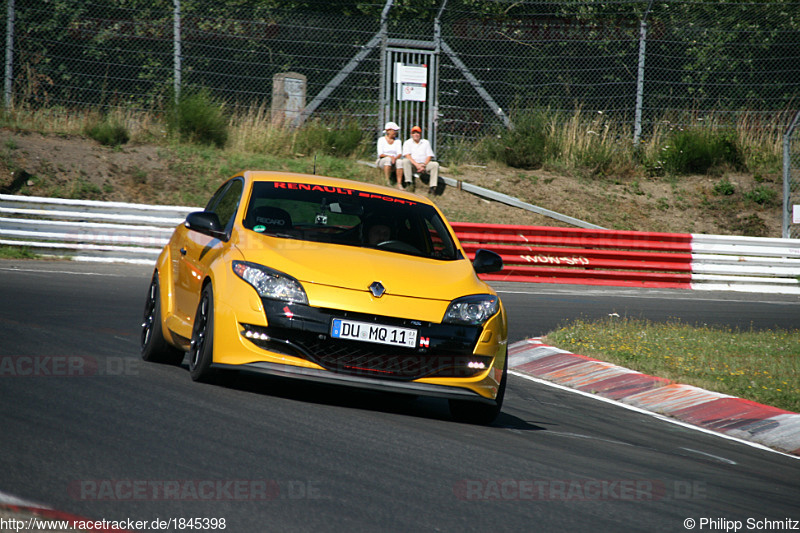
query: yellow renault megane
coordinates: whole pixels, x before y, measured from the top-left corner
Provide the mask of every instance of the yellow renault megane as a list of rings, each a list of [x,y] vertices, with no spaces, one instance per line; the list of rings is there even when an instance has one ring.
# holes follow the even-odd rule
[[[429,199],[390,188],[321,176],[279,172],[245,171],[221,185],[202,212],[191,213],[175,232],[159,256],[146,299],[141,339],[141,356],[147,361],[179,365],[188,351],[190,376],[197,381],[210,381],[218,370],[241,370],[388,391],[447,398],[454,419],[489,424],[501,410],[507,378],[507,319],[499,297],[477,274],[503,269],[500,255],[480,249],[471,263],[443,215]]]

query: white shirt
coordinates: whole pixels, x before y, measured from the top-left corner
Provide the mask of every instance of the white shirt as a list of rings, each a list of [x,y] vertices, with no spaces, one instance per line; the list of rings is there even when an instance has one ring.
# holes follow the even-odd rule
[[[395,138],[393,143],[391,144],[388,143],[385,136],[383,136],[378,139],[377,148],[377,154],[380,159],[382,154],[385,156],[394,156],[401,157],[401,150],[402,142],[399,138]]]
[[[419,143],[414,142],[413,138],[407,140],[403,145],[403,155],[406,156],[410,155],[413,160],[417,163],[425,163],[426,158],[430,157],[433,158],[435,157],[434,153],[428,140],[422,138]]]

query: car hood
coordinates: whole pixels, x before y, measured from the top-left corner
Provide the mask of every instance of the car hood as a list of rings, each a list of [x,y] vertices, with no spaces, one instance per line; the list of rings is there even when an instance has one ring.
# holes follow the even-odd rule
[[[261,236],[256,236],[262,245],[240,248],[245,260],[264,265],[292,276],[304,284],[315,284],[360,291],[368,291],[372,282],[380,282],[388,295],[449,301],[460,296],[492,292],[476,275],[468,259],[442,261],[380,250]]]

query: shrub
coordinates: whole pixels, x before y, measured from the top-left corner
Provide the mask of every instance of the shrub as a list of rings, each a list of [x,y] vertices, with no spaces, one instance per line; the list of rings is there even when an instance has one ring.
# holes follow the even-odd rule
[[[668,137],[667,144],[662,150],[662,159],[664,168],[669,172],[679,174],[707,173],[710,169],[724,165],[728,165],[736,169],[744,168],[744,158],[735,135],[730,132],[723,132],[719,133],[700,129],[689,129],[675,132]]]
[[[513,168],[532,169],[541,167],[546,158],[553,149],[553,143],[548,134],[548,123],[547,116],[542,111],[517,115],[513,118],[514,128],[502,130],[495,138],[487,142],[487,154],[490,159],[503,163]]]
[[[735,188],[733,184],[727,179],[723,179],[716,184],[713,188],[713,193],[718,196],[729,196],[735,194]]]
[[[228,120],[224,113],[223,106],[215,100],[206,89],[196,92],[182,94],[177,104],[172,107],[167,117],[167,124],[170,131],[179,135],[182,140],[208,145],[213,145],[222,148],[227,141],[228,135],[227,126]]]
[[[579,151],[577,155],[577,159],[576,163],[580,167],[588,169],[592,176],[604,177],[615,174],[619,167],[617,155],[614,150],[610,147],[598,143],[589,146]]]
[[[296,133],[294,151],[303,154],[309,154],[318,152],[337,157],[348,157],[361,152],[364,147],[362,142],[364,138],[362,131],[357,123],[349,123],[342,126],[329,127],[315,121],[308,124]]]
[[[777,201],[778,195],[776,191],[764,185],[759,185],[752,190],[745,193],[744,197],[748,200],[763,206],[770,206],[777,205]]]
[[[114,147],[122,145],[126,143],[130,140],[130,135],[126,127],[118,122],[113,120],[107,119],[88,126],[85,133],[91,138],[99,142],[104,145]]]
[[[327,154],[339,157],[348,157],[353,155],[358,152],[362,145],[363,133],[357,123],[350,123],[338,128],[326,128],[323,135],[322,141],[323,149]]]

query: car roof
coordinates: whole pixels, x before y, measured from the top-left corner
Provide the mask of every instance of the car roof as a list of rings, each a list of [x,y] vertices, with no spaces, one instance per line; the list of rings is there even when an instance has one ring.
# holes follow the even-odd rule
[[[310,174],[277,171],[247,170],[240,174],[249,182],[265,182],[284,181],[296,183],[305,183],[331,187],[336,187],[348,189],[356,189],[367,192],[412,200],[416,202],[431,205],[435,205],[432,201],[425,197],[390,187],[346,179]]]

